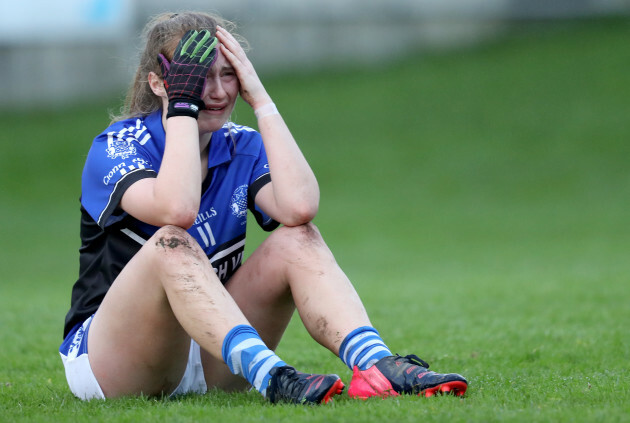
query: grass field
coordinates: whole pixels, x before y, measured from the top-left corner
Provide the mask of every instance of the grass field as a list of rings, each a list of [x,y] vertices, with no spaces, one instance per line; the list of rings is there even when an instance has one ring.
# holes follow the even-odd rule
[[[344,396],[324,407],[269,406],[256,393],[232,394],[217,392],[170,401],[141,398],[83,403],[70,395],[57,351],[72,284],[78,270],[79,176],[90,141],[107,123],[107,110],[114,102],[27,114],[3,113],[0,119],[2,151],[0,158],[0,421],[239,421],[339,421],[409,422],[444,421],[630,421],[630,123],[630,48],[630,20],[606,20],[545,26],[482,47],[413,58],[376,69],[269,78],[268,88],[318,175],[323,198],[316,223],[363,298],[374,323],[394,352],[419,354],[437,371],[463,373],[471,382],[465,399],[448,397],[353,401]],[[348,383],[351,373],[332,354],[315,344],[295,318],[277,352],[303,371],[336,372]],[[251,114],[240,105],[234,120],[253,126]],[[263,237],[255,229],[250,237],[249,252]]]

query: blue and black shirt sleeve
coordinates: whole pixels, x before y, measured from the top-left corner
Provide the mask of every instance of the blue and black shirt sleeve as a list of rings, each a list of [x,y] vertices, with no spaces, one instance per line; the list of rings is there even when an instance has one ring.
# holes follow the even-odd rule
[[[121,136],[118,132],[102,133],[95,139],[87,158],[83,173],[81,204],[102,229],[121,220],[125,215],[120,207],[120,202],[124,193],[133,183],[145,178],[152,178],[157,176],[157,172],[153,169],[150,157],[135,138],[126,133]]]
[[[277,228],[280,224],[264,213],[255,203],[256,196],[262,187],[271,182],[271,178],[267,156],[261,140],[259,153],[252,174],[252,180],[250,181],[248,193],[248,208],[252,213],[260,227],[266,231],[272,231]]]

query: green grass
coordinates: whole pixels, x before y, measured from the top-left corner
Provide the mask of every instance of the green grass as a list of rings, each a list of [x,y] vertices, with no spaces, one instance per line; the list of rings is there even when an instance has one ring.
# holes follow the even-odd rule
[[[630,321],[630,173],[627,162],[630,155],[630,102],[626,93],[630,83],[630,21],[605,20],[544,27],[473,49],[421,56],[369,70],[352,70],[264,79],[271,93],[319,178],[322,196],[317,223],[343,268],[355,283],[376,325],[394,352],[419,354],[438,371],[459,371],[471,381],[467,398],[409,398],[355,402],[345,396],[324,407],[269,406],[256,393],[230,394],[215,391],[204,397],[190,396],[173,402],[142,398],[83,403],[69,394],[57,349],[77,267],[79,177],[90,139],[107,124],[107,107],[115,107],[115,102],[25,114],[5,113],[0,117],[1,238],[0,247],[0,415],[3,421],[313,421],[630,421],[630,339],[627,334]],[[351,374],[332,354],[312,342],[298,320],[293,320],[278,351],[285,360],[307,371],[335,371],[348,383]],[[253,125],[251,114],[239,104],[236,121]],[[265,234],[253,230],[248,250],[253,249]]]

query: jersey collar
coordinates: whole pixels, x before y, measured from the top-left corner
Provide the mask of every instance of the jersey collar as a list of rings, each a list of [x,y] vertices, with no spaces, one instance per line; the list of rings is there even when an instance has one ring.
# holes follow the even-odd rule
[[[208,168],[212,168],[218,166],[231,160],[232,158],[230,147],[232,141],[229,135],[229,130],[224,126],[224,127],[213,133],[210,142],[208,162]]]

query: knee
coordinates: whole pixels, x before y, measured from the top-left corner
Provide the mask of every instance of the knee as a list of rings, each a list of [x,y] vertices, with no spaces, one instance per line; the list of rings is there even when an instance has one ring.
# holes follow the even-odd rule
[[[161,228],[149,239],[148,243],[155,256],[159,263],[176,261],[180,262],[184,259],[199,259],[205,256],[195,239],[183,228],[170,225],[168,225]]]
[[[282,226],[272,233],[269,240],[271,245],[276,247],[276,250],[281,252],[284,256],[291,256],[295,254],[308,253],[312,253],[320,251],[328,251],[327,246],[317,227],[311,222],[302,225],[290,227]]]

